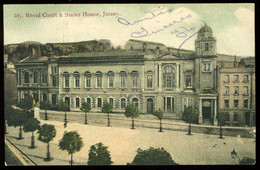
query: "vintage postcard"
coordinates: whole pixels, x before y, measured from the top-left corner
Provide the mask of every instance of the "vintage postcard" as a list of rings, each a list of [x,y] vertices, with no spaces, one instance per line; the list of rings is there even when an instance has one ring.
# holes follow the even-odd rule
[[[5,152],[5,166],[64,165],[79,165],[83,166],[102,165],[254,165],[256,160],[255,75],[255,7],[253,3],[219,4],[170,4],[37,4],[4,4],[4,50]]]

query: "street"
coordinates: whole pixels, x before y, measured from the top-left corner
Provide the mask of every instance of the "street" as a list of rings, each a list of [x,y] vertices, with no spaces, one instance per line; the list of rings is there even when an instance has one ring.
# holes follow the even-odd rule
[[[83,139],[84,145],[80,152],[74,154],[74,165],[87,165],[88,157],[90,146],[100,142],[107,146],[111,154],[113,165],[126,165],[127,163],[132,161],[136,154],[137,148],[146,149],[150,147],[162,147],[169,152],[175,162],[181,165],[212,165],[235,164],[239,161],[231,158],[231,152],[234,148],[240,157],[249,157],[255,159],[255,139],[251,138],[232,137],[224,136],[224,139],[219,139],[217,135],[212,135],[200,133],[194,133],[190,136],[186,135],[186,132],[165,130],[161,133],[156,129],[145,128],[139,127],[133,130],[126,127],[111,127],[91,125],[85,125],[81,123],[74,123],[68,122],[67,128],[64,129],[62,121],[41,120],[41,124],[54,124],[57,131],[57,134],[53,141],[50,142],[50,152],[54,160],[50,162],[44,162],[43,160],[46,156],[46,144],[36,140],[37,149],[29,149],[31,137],[30,137],[31,133],[23,133],[24,139],[22,140],[17,140],[18,134],[18,128],[8,127],[9,134],[5,136],[28,156],[38,165],[69,165],[70,156],[66,153],[58,149],[58,141],[62,138],[64,131],[72,131],[77,130]]]

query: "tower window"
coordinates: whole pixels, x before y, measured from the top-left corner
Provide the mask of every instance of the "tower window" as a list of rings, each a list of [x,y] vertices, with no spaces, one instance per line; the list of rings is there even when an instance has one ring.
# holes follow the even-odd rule
[[[205,51],[209,51],[209,44],[207,43],[205,43]]]

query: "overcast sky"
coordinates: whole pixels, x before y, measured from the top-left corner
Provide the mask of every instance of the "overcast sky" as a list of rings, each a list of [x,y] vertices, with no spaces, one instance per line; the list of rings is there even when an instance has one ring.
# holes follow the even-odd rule
[[[254,4],[213,4],[209,5],[203,4],[161,4],[129,5],[123,4],[105,5],[73,4],[75,5],[4,5],[4,44],[20,43],[27,41],[37,41],[41,43],[86,41],[96,39],[109,39],[115,46],[119,45],[124,46],[128,39],[135,39],[149,41],[159,42],[172,47],[194,50],[194,42],[196,38],[196,33],[200,27],[206,24],[212,28],[213,34],[217,40],[217,52],[219,53],[242,56],[254,56],[255,47],[254,20]],[[83,16],[83,12],[92,13],[99,13],[99,16]],[[65,12],[70,13],[76,13],[78,17],[65,17]],[[110,13],[118,13],[114,16],[107,16],[103,17],[103,12]],[[26,13],[31,14],[40,14],[40,17],[26,17]],[[45,14],[55,14],[51,17],[44,17]],[[22,18],[16,17],[20,14]],[[61,12],[62,17],[58,16]],[[56,18],[55,13],[58,13]]]

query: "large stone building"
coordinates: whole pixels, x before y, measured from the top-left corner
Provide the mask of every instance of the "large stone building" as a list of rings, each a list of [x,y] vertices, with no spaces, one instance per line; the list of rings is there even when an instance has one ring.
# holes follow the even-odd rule
[[[68,102],[72,110],[79,110],[82,102],[89,102],[92,106],[92,111],[100,111],[104,101],[109,101],[114,107],[114,112],[123,112],[126,105],[130,102],[134,102],[143,113],[151,113],[155,110],[160,108],[165,112],[173,114],[179,120],[186,107],[191,106],[199,110],[199,124],[208,123],[216,125],[216,120],[218,96],[217,68],[216,61],[217,57],[216,50],[216,40],[213,35],[212,29],[208,26],[204,26],[199,30],[195,44],[195,51],[183,50],[166,47],[165,44],[136,40],[129,40],[126,44],[124,50],[120,49],[113,49],[100,52],[95,51],[82,53],[74,53],[64,56],[57,56],[50,54],[48,56],[32,57],[29,56],[16,65],[17,77],[18,103],[22,99],[28,96],[33,96],[37,102],[44,100],[49,100],[52,105],[57,105],[59,100],[63,100]]]
[[[250,59],[242,59],[238,64],[236,61],[228,63],[226,62],[220,62],[219,73],[219,111],[227,111],[229,114],[229,118],[228,123],[231,125],[235,125],[239,126],[243,125],[250,126],[255,125],[255,59],[254,58]]]

